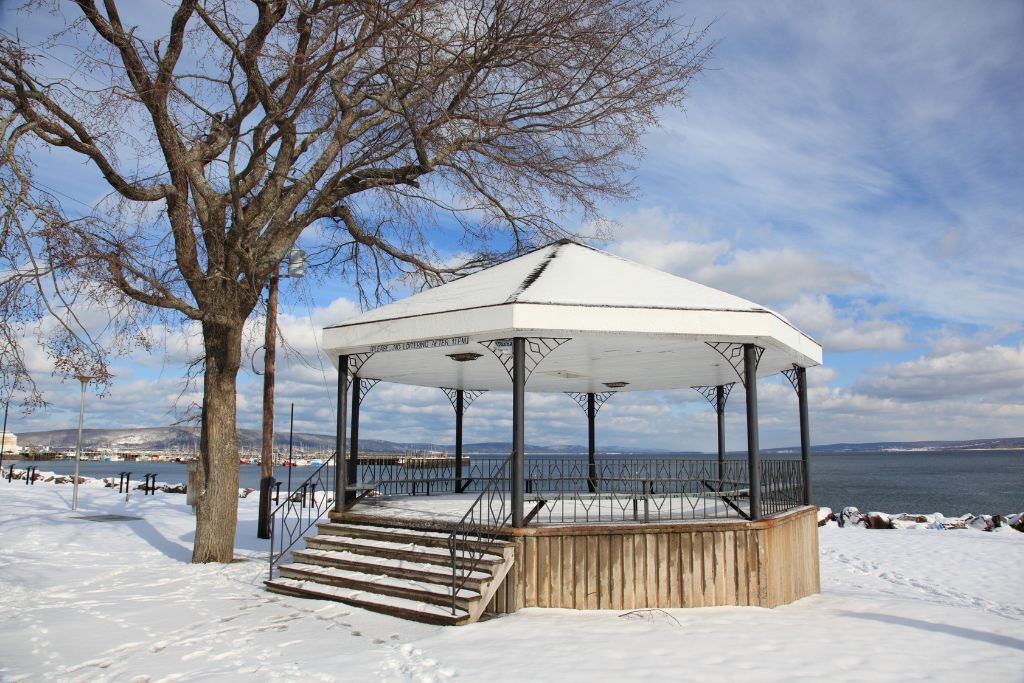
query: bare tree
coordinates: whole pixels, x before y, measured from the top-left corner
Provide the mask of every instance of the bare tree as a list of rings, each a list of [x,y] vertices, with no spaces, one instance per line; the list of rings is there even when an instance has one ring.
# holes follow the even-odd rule
[[[557,221],[566,216],[596,217],[597,201],[631,196],[632,188],[624,178],[645,130],[656,124],[659,107],[679,106],[709,54],[705,34],[668,16],[665,4],[640,0],[186,0],[165,5],[166,25],[156,26],[159,11],[129,21],[115,0],[34,1],[28,8],[74,15],[50,43],[28,46],[7,37],[0,42],[0,139],[3,145],[3,285],[4,341],[17,342],[14,327],[47,310],[60,323],[49,338],[51,352],[70,366],[88,364],[102,379],[109,346],[98,342],[74,316],[83,306],[106,311],[114,321],[121,344],[146,343],[142,325],[155,314],[188,319],[201,326],[204,349],[201,461],[194,562],[230,561],[237,510],[236,376],[240,367],[243,324],[256,308],[266,281],[303,231],[313,225],[333,265],[343,270],[369,299],[386,295],[385,284],[402,273],[432,284],[565,232]],[[91,210],[73,206],[31,178],[32,161],[44,147],[87,162],[111,193]],[[457,226],[467,261],[451,266],[436,251],[430,226],[440,219]]]

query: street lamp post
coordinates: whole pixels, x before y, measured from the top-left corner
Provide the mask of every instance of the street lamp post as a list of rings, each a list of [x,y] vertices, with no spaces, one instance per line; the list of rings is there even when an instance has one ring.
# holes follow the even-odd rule
[[[83,374],[76,377],[81,384],[80,415],[77,440],[73,486],[72,507],[73,511],[77,510],[80,463],[82,434],[84,421],[85,391],[86,385],[91,377]]]
[[[306,253],[300,249],[294,248],[287,254],[287,273],[282,275],[275,273],[270,279],[268,287],[267,317],[265,336],[263,410],[261,448],[261,473],[259,511],[257,533],[258,538],[270,539],[270,494],[273,483],[273,457],[274,393],[276,373],[276,348],[278,285],[279,277],[300,278],[304,276]]]
[[[0,473],[2,473],[2,468],[4,456],[4,450],[6,446],[5,439],[6,441],[6,434],[9,404],[11,396],[9,392],[5,405],[5,409],[3,423],[3,428],[0,432]]]

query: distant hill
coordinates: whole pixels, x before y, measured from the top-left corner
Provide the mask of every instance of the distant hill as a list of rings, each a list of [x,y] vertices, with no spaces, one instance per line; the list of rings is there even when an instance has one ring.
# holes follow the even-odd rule
[[[150,428],[83,429],[83,449],[111,448],[121,450],[194,452],[198,448],[199,428],[192,426],[171,426]],[[843,453],[856,452],[1003,449],[1013,448],[1024,449],[1024,437],[947,441],[845,443],[814,445],[813,452]],[[75,447],[77,429],[17,433],[18,443],[23,448],[35,447],[61,450]],[[454,450],[454,445],[423,442],[397,442],[374,439],[360,439],[360,451],[366,453],[400,453],[419,450]],[[333,451],[335,438],[331,435],[297,432],[294,436],[294,448],[298,451]],[[573,455],[588,452],[585,445],[568,445],[526,444],[526,452]],[[464,452],[480,454],[502,454],[511,451],[511,443],[503,442],[464,443]],[[239,429],[238,436],[241,450],[256,452],[260,447],[260,431],[253,429]],[[643,449],[621,446],[602,446],[601,453],[638,453],[661,454],[675,452],[664,449]],[[287,449],[289,435],[285,432],[275,434],[275,449]],[[799,447],[763,449],[765,453],[799,453]]]
[[[108,429],[84,429],[82,435],[83,449],[90,450],[105,448],[120,450],[193,452],[198,448],[199,428],[191,426],[171,426],[167,427]],[[17,433],[19,447],[25,448],[47,448],[57,451],[75,447],[77,436],[77,429],[55,430]],[[454,450],[454,444],[438,444],[426,442],[397,442],[375,439],[360,439],[360,451],[366,453],[399,453],[422,450]],[[335,435],[296,432],[293,436],[293,448],[298,451],[334,451]],[[511,452],[511,443],[494,442],[464,443],[464,452],[479,454],[501,454]],[[526,451],[533,453],[572,454],[587,453],[587,446],[527,444]],[[239,446],[244,451],[259,451],[262,434],[254,429],[238,429]],[[670,451],[660,449],[638,450],[634,448],[607,446],[601,452],[627,452],[666,453]],[[278,432],[275,436],[275,449],[282,450],[288,447],[288,434]]]
[[[818,445],[812,445],[812,452],[832,453],[855,452],[894,452],[956,450],[979,450],[1024,449],[1024,437],[947,441],[880,442],[860,443],[842,443]],[[799,447],[788,447],[786,448],[762,449],[762,452],[777,453],[786,453],[799,452]]]

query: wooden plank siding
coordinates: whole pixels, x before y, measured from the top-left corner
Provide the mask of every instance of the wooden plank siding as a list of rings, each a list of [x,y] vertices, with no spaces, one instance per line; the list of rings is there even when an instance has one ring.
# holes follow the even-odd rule
[[[728,521],[641,525],[536,527],[514,530],[512,536],[516,544],[516,562],[487,609],[495,613],[510,613],[524,607],[549,607],[622,610],[643,608],[742,605],[773,607],[819,592],[818,536],[815,509],[807,507],[758,522]]]

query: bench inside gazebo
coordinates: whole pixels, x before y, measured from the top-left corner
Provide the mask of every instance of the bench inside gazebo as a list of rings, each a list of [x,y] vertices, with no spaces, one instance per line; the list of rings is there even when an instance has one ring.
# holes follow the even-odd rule
[[[488,269],[363,314],[324,330],[324,348],[338,368],[337,453],[273,511],[270,590],[287,594],[332,599],[418,620],[457,624],[473,622],[485,613],[506,613],[530,606],[587,609],[624,609],[734,605],[779,606],[819,591],[816,515],[810,501],[806,368],[821,363],[821,347],[774,311],[735,296],[569,241],[560,241]],[[601,406],[618,392],[671,390],[690,387],[702,393],[718,416],[718,458],[595,456],[596,419]],[[380,381],[444,389],[455,412],[456,452],[405,458],[360,457],[359,409],[368,392]],[[580,405],[589,427],[588,457],[527,457],[523,446],[526,419],[525,391],[565,393]],[[795,389],[802,448],[801,460],[763,460],[758,447],[757,380],[783,372]],[[462,421],[472,403],[486,391],[511,391],[512,449],[508,457],[463,457]],[[747,459],[725,459],[725,408],[732,387],[744,386]],[[302,550],[293,547],[315,525]]]

